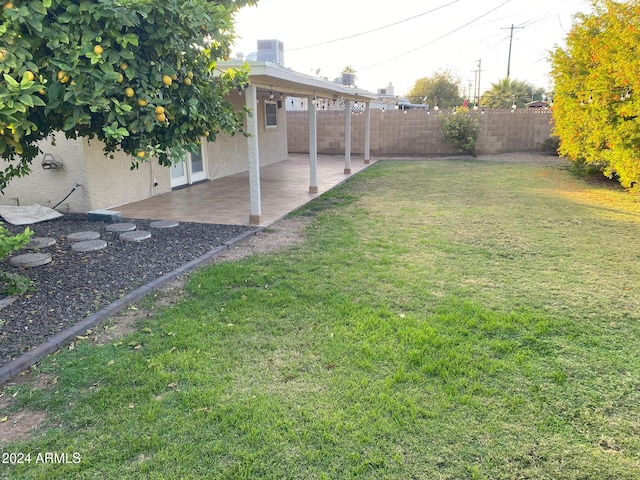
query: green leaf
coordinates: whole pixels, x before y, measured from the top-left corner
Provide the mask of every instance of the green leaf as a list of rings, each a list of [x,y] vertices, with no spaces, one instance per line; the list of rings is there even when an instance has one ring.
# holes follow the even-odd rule
[[[52,5],[52,0],[43,0],[43,2],[42,2],[45,8],[50,8]]]
[[[43,28],[41,19],[40,15],[36,17],[27,17],[26,19],[27,23],[33,27],[37,32],[42,32]]]
[[[15,88],[18,88],[20,85],[13,77],[7,74],[4,74],[3,76],[6,82],[11,86]]]
[[[34,105],[32,98],[32,96],[28,94],[23,94],[17,99],[25,105],[30,106],[28,107],[33,107]]]
[[[74,18],[72,14],[68,12],[66,12],[58,16],[57,21],[60,23],[69,23]]]
[[[126,44],[130,44],[134,46],[139,46],[139,40],[137,35],[133,34],[125,34],[123,37],[123,42],[122,44],[124,48],[128,45]]]
[[[71,116],[66,118],[62,128],[64,130],[70,130],[74,128],[76,124],[75,116]]]
[[[47,13],[47,9],[43,3],[43,2],[35,0],[33,0],[29,3],[29,7],[34,11],[41,14],[46,15]],[[51,1],[49,1],[49,6],[51,6]]]

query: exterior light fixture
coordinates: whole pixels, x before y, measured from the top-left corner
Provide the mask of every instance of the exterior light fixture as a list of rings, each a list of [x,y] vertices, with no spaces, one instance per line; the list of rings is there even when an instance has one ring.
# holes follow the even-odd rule
[[[64,164],[60,161],[56,160],[52,154],[46,153],[43,158],[41,165],[43,169],[48,170],[61,170],[64,168]]]

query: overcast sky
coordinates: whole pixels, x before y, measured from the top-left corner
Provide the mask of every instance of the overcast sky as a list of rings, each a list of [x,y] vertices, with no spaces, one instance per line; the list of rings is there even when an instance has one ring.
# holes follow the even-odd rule
[[[346,65],[351,65],[357,72],[357,86],[374,92],[393,82],[397,96],[406,93],[419,78],[427,77],[440,70],[449,70],[459,77],[467,90],[474,91],[477,79],[478,61],[481,60],[480,88],[483,92],[492,83],[506,77],[508,63],[511,26],[525,28],[514,28],[510,70],[511,78],[530,82],[539,87],[548,88],[550,84],[548,55],[555,45],[563,45],[576,12],[590,12],[592,3],[588,0],[403,0],[380,2],[365,0],[259,0],[258,6],[242,8],[236,16],[236,32],[238,36],[232,57],[241,52],[246,55],[257,50],[258,39],[278,39],[284,43],[285,66],[299,72],[335,79]]]

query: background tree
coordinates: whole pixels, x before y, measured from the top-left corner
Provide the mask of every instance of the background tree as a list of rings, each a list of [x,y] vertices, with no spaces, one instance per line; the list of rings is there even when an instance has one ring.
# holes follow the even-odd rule
[[[222,130],[231,134],[243,131],[243,112],[236,112],[223,96],[231,89],[248,81],[246,71],[233,71],[213,77],[212,73],[216,60],[227,56],[233,37],[233,14],[242,6],[255,4],[257,0],[102,0],[98,2],[86,0],[0,0],[3,6],[0,27],[0,73],[4,80],[0,85],[0,158],[4,159],[5,167],[0,173],[0,192],[11,178],[28,174],[31,161],[40,153],[36,143],[60,130],[69,138],[84,136],[101,140],[107,153],[120,149],[133,156],[133,166],[156,155],[162,165],[171,165],[171,158],[183,158],[185,150],[189,149],[204,136],[214,139]]]
[[[536,100],[542,100],[544,97],[544,89],[535,87],[534,85],[528,82],[507,77],[491,84],[490,88],[481,96],[480,105],[492,108],[511,108],[515,100],[517,108],[522,108],[529,102]]]
[[[442,108],[448,108],[461,105],[463,101],[460,91],[461,80],[457,78],[449,71],[439,71],[432,76],[419,79],[415,82],[414,87],[408,92],[407,96],[411,103],[426,103],[431,106],[435,106],[437,101],[438,106]]]
[[[555,83],[553,114],[555,127],[554,132],[560,139],[560,153],[577,162],[582,162],[600,169],[608,177],[616,176],[623,186],[629,187],[640,182],[640,97],[640,54],[638,50],[640,43],[640,3],[636,0],[627,2],[601,1],[593,1],[593,13],[577,15],[566,41],[566,48],[556,48],[552,53],[552,76]]]
[[[342,69],[341,74],[341,83],[344,85],[355,85],[357,77],[357,71],[352,66],[348,65]]]

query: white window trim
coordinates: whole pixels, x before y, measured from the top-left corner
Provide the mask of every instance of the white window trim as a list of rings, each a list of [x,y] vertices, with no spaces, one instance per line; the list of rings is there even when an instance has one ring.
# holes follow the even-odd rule
[[[273,100],[265,100],[264,104],[265,114],[265,128],[270,130],[279,128],[278,113],[277,102]],[[274,125],[269,125],[268,120],[269,115],[268,114],[267,109],[267,105],[274,105],[275,107],[275,118],[276,124]]]

